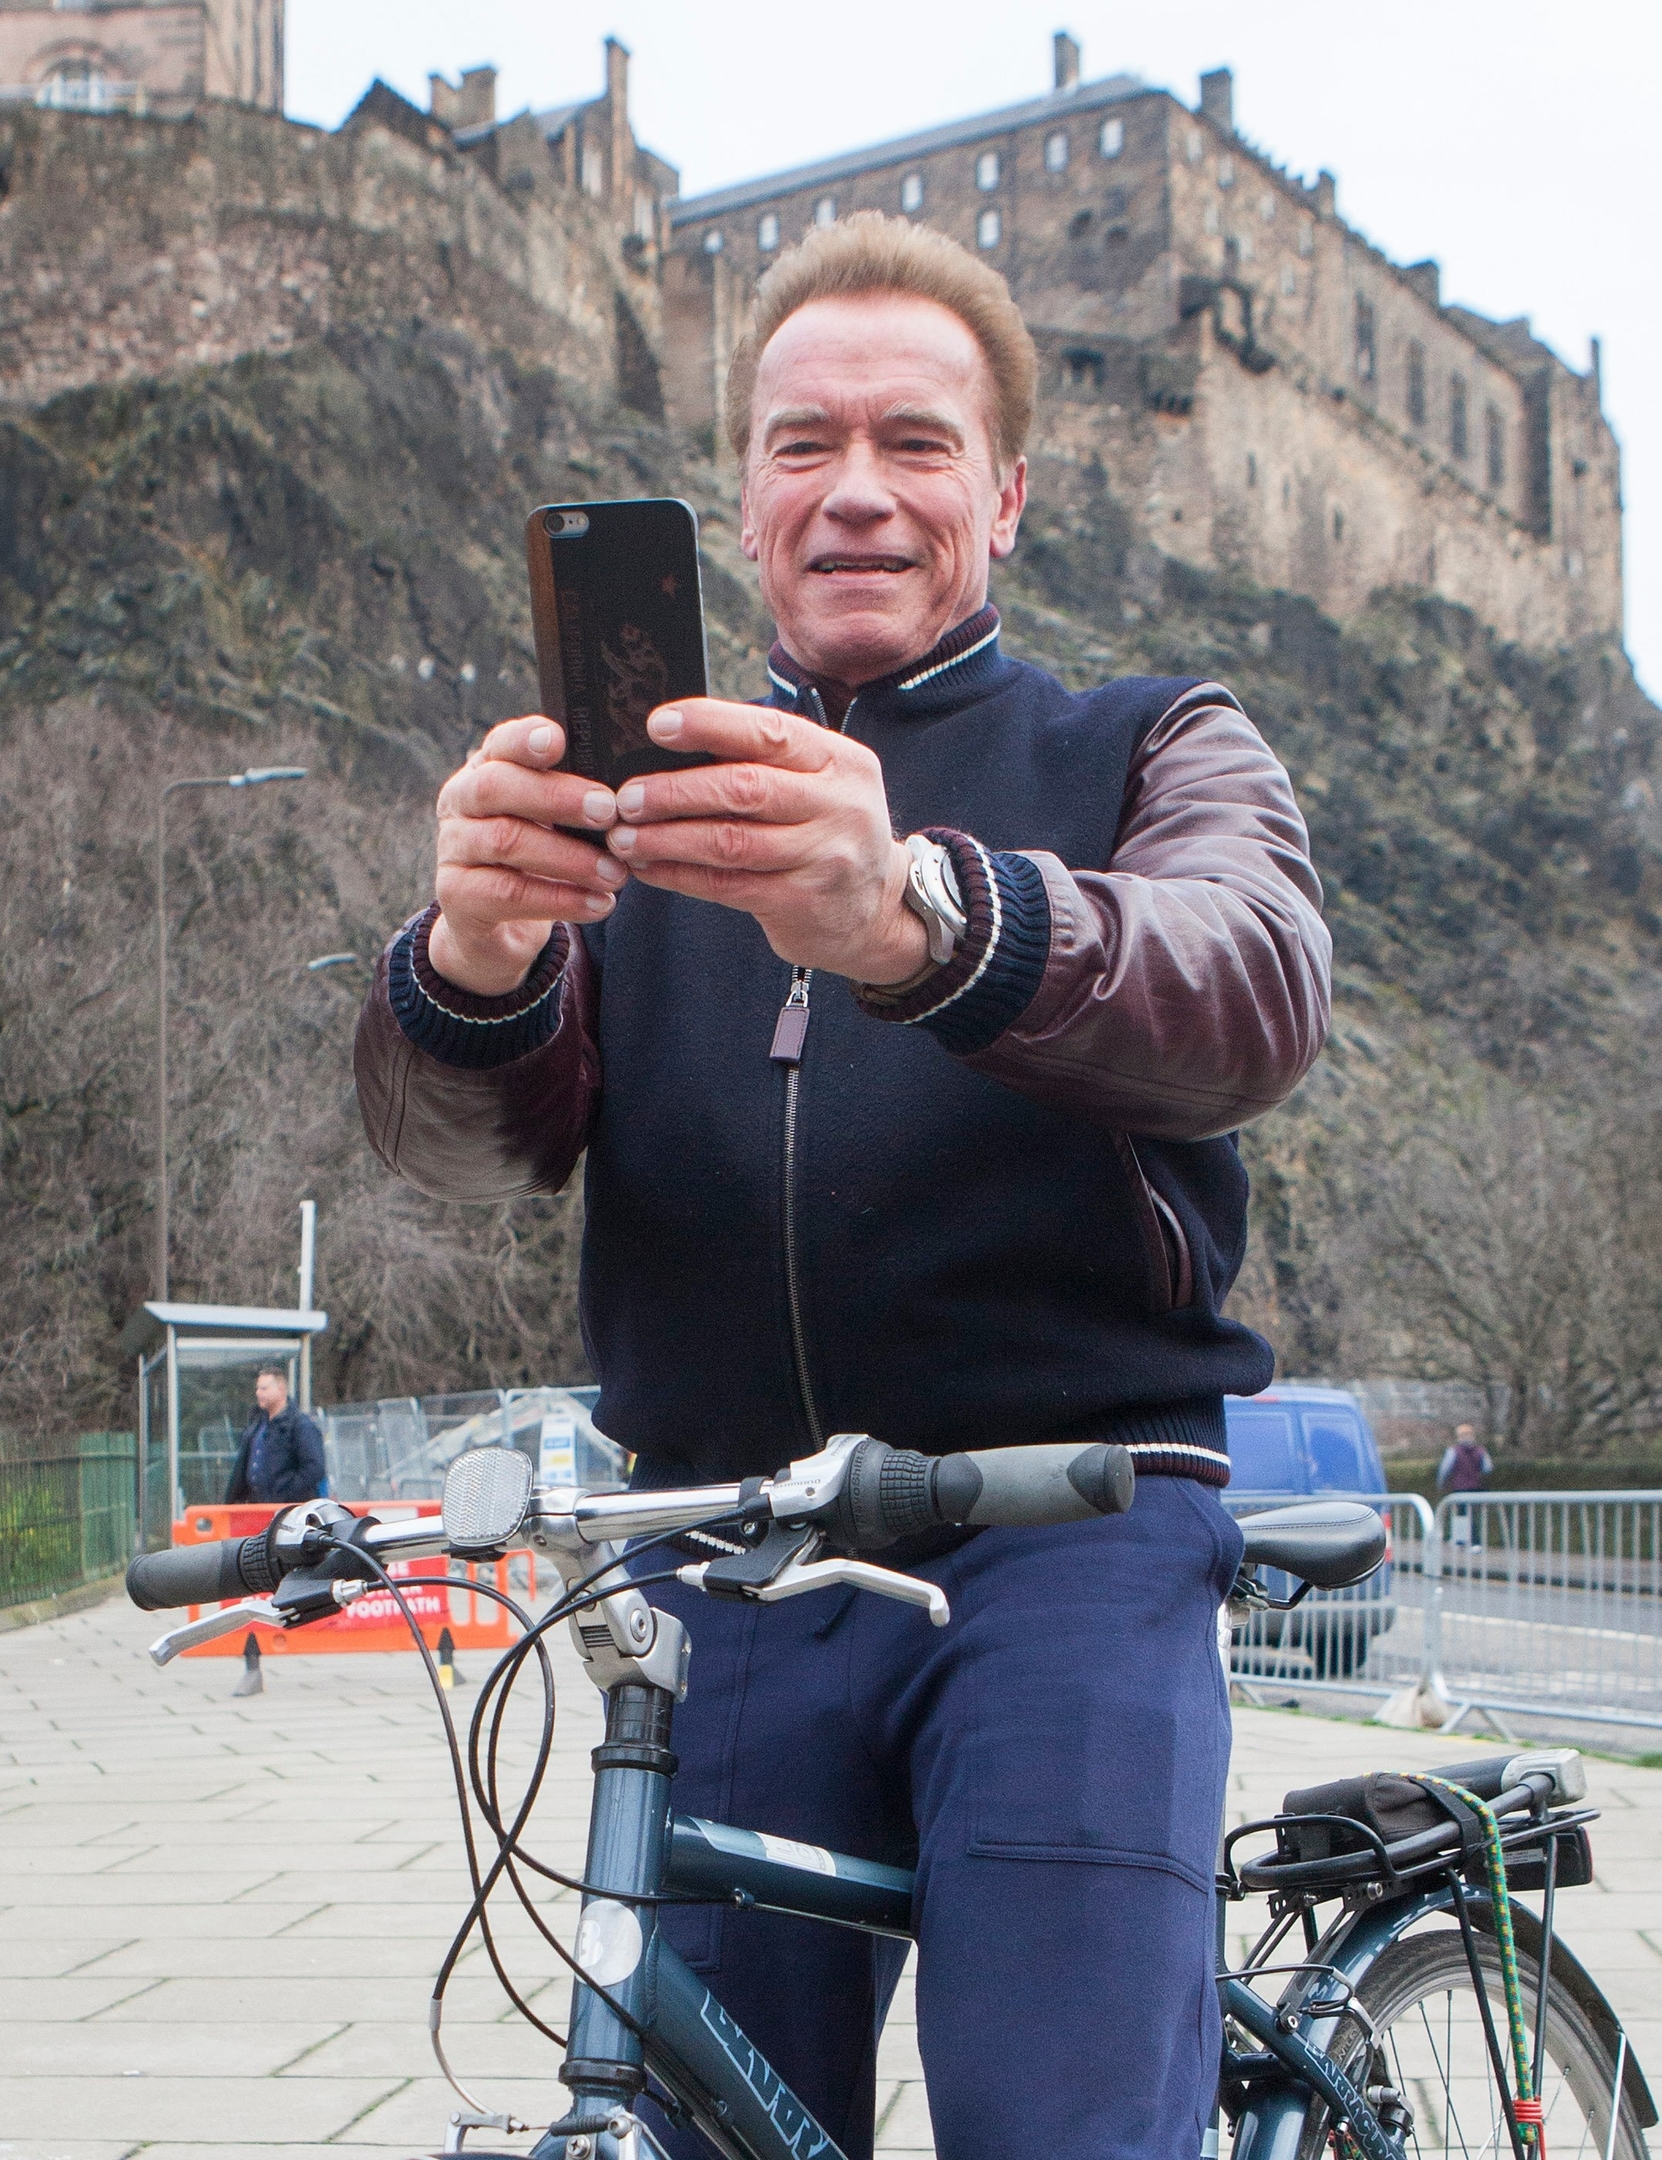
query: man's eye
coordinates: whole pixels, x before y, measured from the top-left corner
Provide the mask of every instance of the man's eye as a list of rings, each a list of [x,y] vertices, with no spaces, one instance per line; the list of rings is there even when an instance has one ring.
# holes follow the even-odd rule
[[[898,447],[904,455],[936,455],[945,454],[949,446],[942,438],[910,437],[901,439]]]
[[[783,457],[806,456],[822,453],[826,445],[816,440],[804,438],[787,441],[776,446],[775,455]]]

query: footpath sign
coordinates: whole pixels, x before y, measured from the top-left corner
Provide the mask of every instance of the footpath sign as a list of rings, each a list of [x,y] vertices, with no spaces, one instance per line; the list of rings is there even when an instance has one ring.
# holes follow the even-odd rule
[[[387,1573],[398,1582],[429,1649],[436,1651],[441,1631],[448,1629],[455,1648],[502,1651],[515,1639],[517,1628],[506,1609],[470,1589],[482,1577],[527,1608],[536,1601],[535,1556],[526,1550],[493,1562],[467,1565],[466,1573],[447,1575],[444,1555],[392,1563]],[[411,1635],[392,1597],[377,1585],[333,1616],[292,1631],[254,1625],[261,1655],[414,1651]],[[196,1506],[172,1524],[174,1546],[253,1535],[263,1530],[282,1508],[267,1504]],[[439,1501],[346,1503],[356,1515],[372,1513],[382,1522],[439,1515]],[[183,1652],[187,1656],[243,1657],[245,1636],[238,1631]],[[524,1580],[511,1590],[510,1570],[515,1562],[524,1562]],[[190,1607],[191,1621],[214,1608]]]

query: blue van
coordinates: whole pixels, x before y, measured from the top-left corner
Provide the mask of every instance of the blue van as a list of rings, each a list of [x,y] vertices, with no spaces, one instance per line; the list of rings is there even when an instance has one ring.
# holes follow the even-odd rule
[[[1227,1445],[1231,1461],[1230,1499],[1308,1497],[1334,1493],[1372,1497],[1386,1495],[1388,1488],[1378,1447],[1356,1397],[1344,1390],[1307,1383],[1285,1381],[1251,1398],[1225,1397]],[[1313,1593],[1293,1612],[1256,1614],[1247,1630],[1236,1629],[1236,1662],[1250,1671],[1259,1653],[1272,1665],[1283,1650],[1309,1654],[1317,1678],[1345,1678],[1366,1660],[1369,1642],[1393,1623],[1389,1556],[1385,1566],[1367,1582],[1347,1591]],[[1266,1573],[1266,1587],[1277,1597],[1291,1594],[1290,1579]]]

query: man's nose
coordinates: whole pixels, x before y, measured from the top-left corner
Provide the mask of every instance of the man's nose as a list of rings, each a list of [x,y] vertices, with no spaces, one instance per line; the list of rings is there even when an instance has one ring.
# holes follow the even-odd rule
[[[825,514],[842,522],[870,524],[893,514],[895,503],[872,445],[856,442],[849,445],[837,463],[831,486],[821,505]]]

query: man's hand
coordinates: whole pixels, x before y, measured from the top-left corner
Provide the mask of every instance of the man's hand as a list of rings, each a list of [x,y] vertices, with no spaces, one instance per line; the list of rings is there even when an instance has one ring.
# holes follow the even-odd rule
[[[775,952],[793,964],[824,969],[868,984],[889,985],[919,974],[929,960],[926,927],[904,904],[908,857],[893,831],[879,761],[869,748],[814,723],[767,708],[688,698],[656,711],[647,722],[653,741],[680,750],[708,752],[722,762],[633,779],[621,787],[606,846],[643,883],[740,909],[754,916]]]
[[[534,714],[500,723],[443,786],[438,797],[437,896],[441,912],[430,933],[429,954],[436,971],[459,988],[482,995],[504,995],[520,987],[557,921],[587,924],[608,915],[629,870],[600,844],[617,817],[616,799],[606,787],[575,774],[548,770],[565,752],[563,729]],[[556,826],[593,829],[596,845],[549,828]]]

